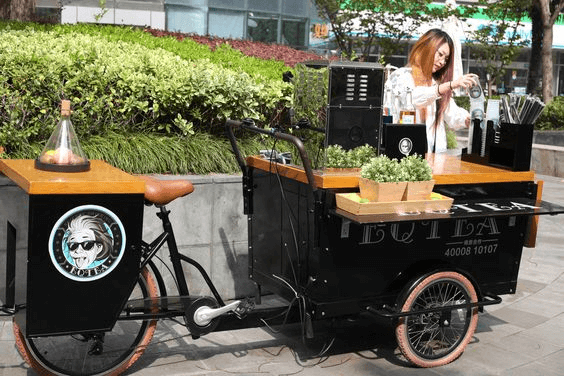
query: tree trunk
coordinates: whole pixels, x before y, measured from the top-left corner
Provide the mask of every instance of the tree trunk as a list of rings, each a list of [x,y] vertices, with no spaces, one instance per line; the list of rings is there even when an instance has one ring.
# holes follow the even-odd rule
[[[543,31],[543,42],[541,55],[542,57],[542,61],[543,79],[542,88],[543,100],[545,104],[549,103],[552,100],[553,96],[552,84],[553,80],[553,69],[552,52],[553,34],[552,25],[548,25],[544,22]]]
[[[10,9],[11,0],[2,0],[0,4],[0,19],[5,19],[5,20],[9,19]]]
[[[542,73],[543,77],[542,88],[543,100],[546,105],[551,101],[553,96],[552,91],[553,72],[552,55],[553,29],[552,31],[553,22],[551,19],[551,12],[549,0],[536,0],[539,6],[541,16],[543,33],[542,50],[541,48]]]
[[[24,21],[33,21],[34,17],[36,4],[36,0],[2,0],[2,4],[0,6],[0,18],[5,19]]]
[[[532,38],[530,58],[526,92],[529,93],[534,94],[538,88],[541,77],[541,53],[542,49],[543,27],[539,6],[537,2],[534,2],[530,11],[530,15],[532,22]]]
[[[487,87],[488,97],[491,97],[493,94],[493,88],[494,84],[496,81],[495,77],[490,76],[489,80],[488,78],[487,81]]]

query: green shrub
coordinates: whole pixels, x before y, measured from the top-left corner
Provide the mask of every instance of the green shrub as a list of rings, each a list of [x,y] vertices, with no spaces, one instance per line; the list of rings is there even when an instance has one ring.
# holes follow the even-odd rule
[[[453,97],[453,98],[455,102],[458,106],[467,110],[468,112],[470,108],[470,98],[466,95],[462,96],[457,96]]]
[[[47,139],[57,122],[59,101],[63,98],[70,99],[74,110],[72,119],[80,139],[112,132],[149,132],[172,133],[185,137],[197,130],[223,134],[223,125],[226,118],[240,119],[249,117],[263,121],[282,104],[291,102],[291,86],[281,80],[260,83],[242,71],[233,71],[204,60],[188,61],[171,52],[159,48],[148,49],[137,43],[107,40],[84,34],[5,29],[0,34],[0,123],[0,143],[10,152],[18,150],[25,142],[32,143]]]
[[[535,130],[564,130],[564,97],[558,96],[553,98],[553,100],[547,104],[538,119],[535,123]]]
[[[272,80],[279,80],[284,72],[288,70],[282,61],[272,60],[265,60],[247,56],[225,44],[219,45],[216,51],[212,51],[207,45],[201,44],[189,38],[178,39],[172,36],[160,37],[155,37],[142,28],[129,26],[90,24],[49,24],[25,23],[14,21],[0,21],[0,30],[21,30],[43,32],[53,32],[59,34],[83,34],[105,39],[112,42],[119,41],[138,44],[146,48],[164,50],[171,52],[188,61],[203,60],[205,59],[231,70],[245,72],[261,82]]]
[[[351,156],[352,164],[356,167],[361,167],[365,164],[369,162],[373,157],[377,156],[377,152],[375,148],[367,144],[360,146],[353,149],[349,150],[349,155]]]
[[[109,132],[104,135],[93,136],[85,140],[81,140],[81,147],[89,159],[101,159],[122,170],[131,173],[194,174],[227,173],[238,173],[240,170],[236,160],[231,153],[229,141],[224,137],[214,136],[206,133],[196,132],[189,138],[181,138],[176,136],[152,133],[127,133]],[[271,147],[270,140],[247,137],[238,140],[238,145],[244,156],[256,154],[257,150]],[[33,159],[40,155],[45,144],[38,142],[30,144],[25,144],[17,151],[11,154],[11,158],[24,159]]]
[[[328,72],[327,68],[318,69],[310,68],[302,64],[297,64],[295,68],[295,73],[292,80],[294,87],[293,103],[295,112],[295,116],[298,120],[304,118],[308,118],[312,125],[316,127],[325,127],[326,119],[327,94],[328,88]]]

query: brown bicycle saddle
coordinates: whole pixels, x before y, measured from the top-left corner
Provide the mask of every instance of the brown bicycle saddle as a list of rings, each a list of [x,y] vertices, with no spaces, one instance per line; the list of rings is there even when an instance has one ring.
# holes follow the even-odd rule
[[[151,203],[157,205],[165,205],[171,202],[177,198],[185,196],[194,191],[194,188],[192,184],[189,180],[180,179],[170,180],[160,180],[151,176],[143,175],[138,175],[138,177],[145,181],[145,189],[144,198]]]

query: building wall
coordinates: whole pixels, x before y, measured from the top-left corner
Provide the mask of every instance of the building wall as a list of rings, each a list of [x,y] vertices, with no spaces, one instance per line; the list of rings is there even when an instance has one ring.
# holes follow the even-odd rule
[[[164,0],[107,0],[105,9],[101,8],[98,0],[69,0],[63,7],[61,13],[61,23],[68,23],[72,24],[81,22],[86,23],[93,23],[98,22],[102,24],[130,25],[137,26],[149,27],[162,30],[166,30],[166,22]]]

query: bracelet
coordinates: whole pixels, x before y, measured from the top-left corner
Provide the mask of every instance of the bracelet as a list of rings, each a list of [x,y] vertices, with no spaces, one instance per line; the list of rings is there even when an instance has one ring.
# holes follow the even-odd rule
[[[449,84],[451,91],[453,90],[452,85],[452,81],[450,81]]]

